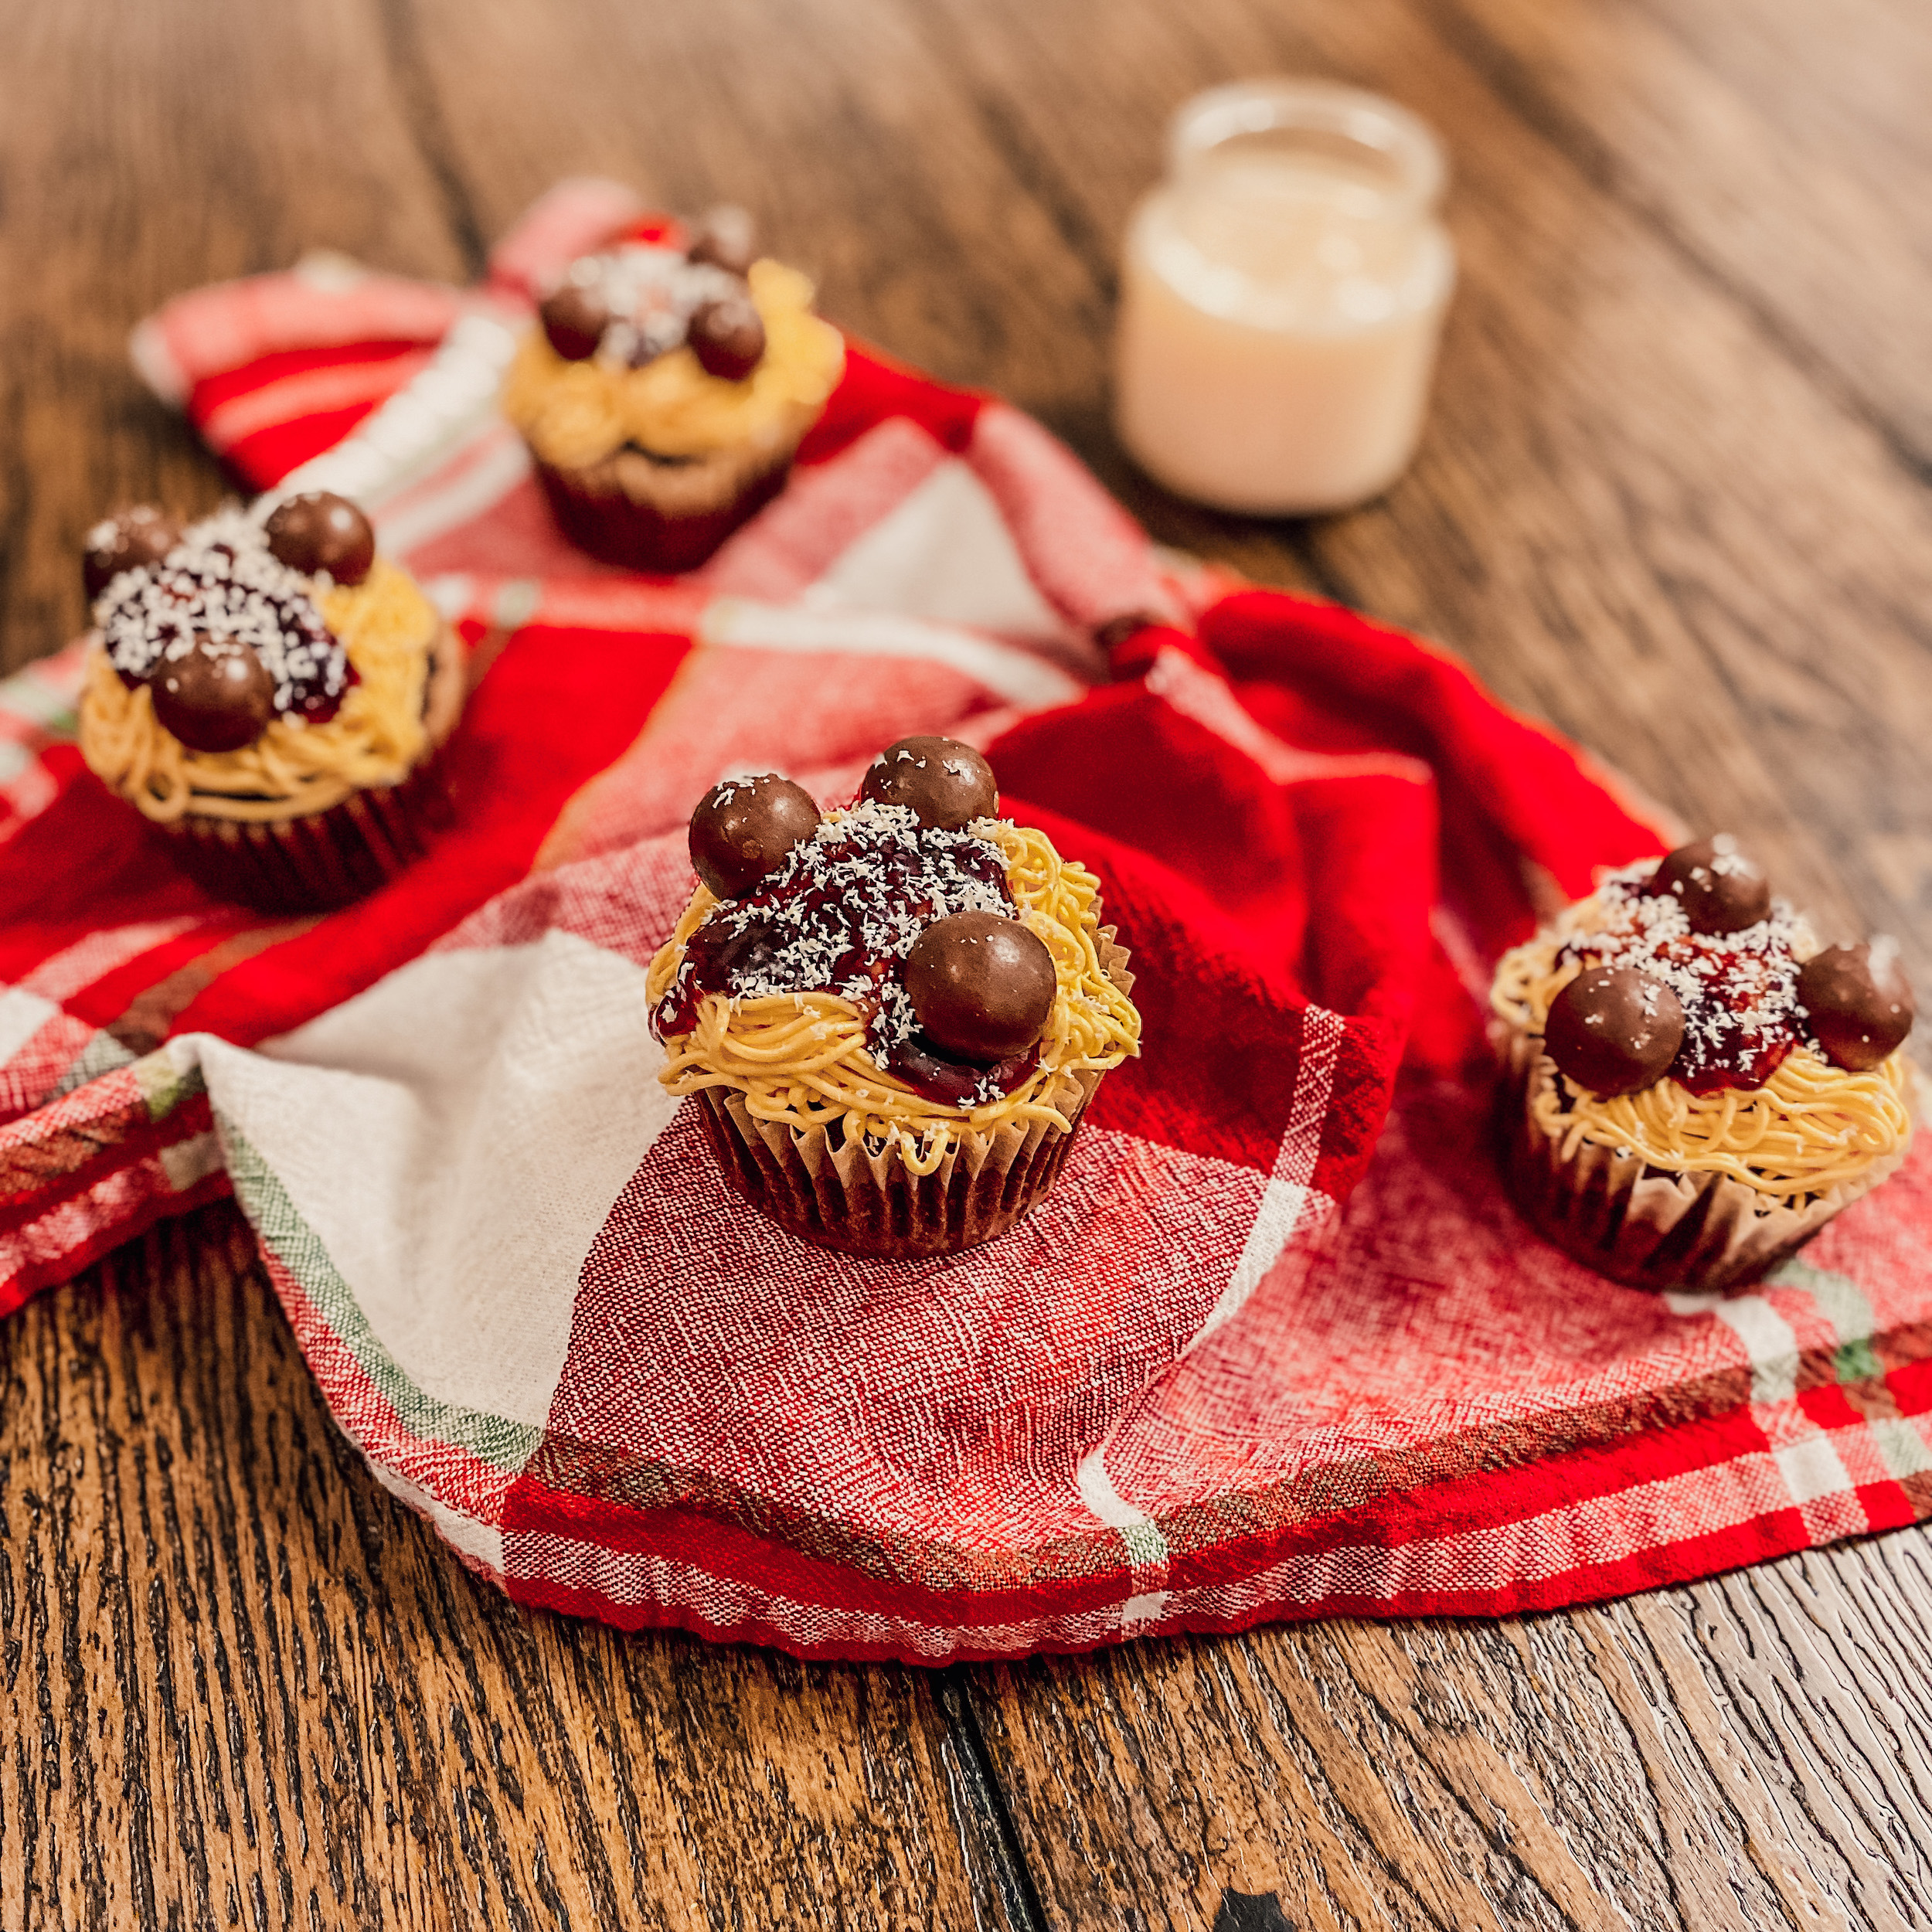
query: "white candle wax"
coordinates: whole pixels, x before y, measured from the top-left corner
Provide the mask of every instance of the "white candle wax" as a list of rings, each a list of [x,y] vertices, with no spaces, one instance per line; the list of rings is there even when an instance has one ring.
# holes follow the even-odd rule
[[[1179,493],[1221,508],[1262,515],[1306,513],[1359,503],[1389,486],[1409,461],[1420,431],[1440,318],[1453,280],[1453,250],[1432,209],[1441,179],[1440,156],[1425,128],[1398,108],[1350,90],[1304,82],[1219,90],[1184,108],[1175,128],[1174,175],[1137,211],[1127,242],[1116,353],[1117,429],[1129,451],[1158,480]]]

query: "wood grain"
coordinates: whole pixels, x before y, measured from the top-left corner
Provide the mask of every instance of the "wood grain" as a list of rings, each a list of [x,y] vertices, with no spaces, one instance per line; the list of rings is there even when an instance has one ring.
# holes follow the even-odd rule
[[[0,399],[9,431],[0,454],[0,668],[11,668],[65,640],[83,621],[77,557],[83,532],[109,507],[144,497],[199,512],[223,494],[221,473],[138,383],[127,359],[128,332],[141,316],[185,287],[290,263],[308,248],[334,247],[385,267],[461,278],[466,269],[384,53],[379,13],[363,0],[334,0],[275,12],[195,4],[42,7],[14,2],[0,9],[8,54],[0,67]]]
[[[671,206],[745,200],[848,325],[948,378],[1000,389],[1062,433],[1161,538],[1432,633],[1466,654],[1502,696],[1577,733],[1687,821],[1748,831],[1792,893],[1832,921],[1892,928],[1932,982],[1931,366],[1923,352],[1932,267],[1932,30],[1913,0],[1357,1],[1153,0],[317,0],[301,9],[9,3],[0,80],[0,664],[53,648],[80,620],[74,546],[102,506],[137,494],[200,508],[222,479],[126,369],[126,328],[175,290],[333,247],[400,271],[462,279],[532,196],[566,172],[614,172]],[[1932,1603],[1932,1539],[1918,1530],[1604,1608],[1488,1624],[1326,1624],[995,1670],[837,1669],[517,1614],[374,1485],[331,1426],[226,1210],[155,1238],[0,1329],[0,1926],[628,1926],[1897,1927],[1932,1923],[1932,1706],[1917,1650]],[[1199,86],[1281,68],[1330,73],[1399,95],[1444,133],[1462,276],[1421,458],[1386,499],[1351,516],[1297,525],[1216,517],[1165,498],[1124,463],[1107,428],[1106,368],[1117,236],[1156,169],[1163,118]]]
[[[1827,0],[1784,0],[1737,13],[1693,5],[1628,4],[1549,9],[1516,0],[1441,0],[1430,9],[1445,35],[1513,107],[1682,253],[1688,266],[1753,313],[1811,376],[1862,414],[1906,466],[1923,478],[1932,467],[1932,382],[1927,381],[1922,320],[1932,299],[1932,209],[1906,185],[1932,165],[1932,118],[1925,113],[1924,77],[1932,68],[1932,18],[1922,9]]]
[[[379,1489],[327,1416],[233,1209],[218,1209],[158,1234],[0,1328],[0,1922],[8,1925],[734,1926],[759,1915],[789,1927],[872,1922],[1021,1926],[989,1798],[923,1672],[802,1666],[775,1654],[669,1637],[631,1642],[603,1628],[521,1612],[457,1564],[425,1525]]]
[[[1932,1545],[1916,1530],[1605,1607],[1489,1624],[1325,1624],[1212,1642],[1150,1643],[1086,1663],[1053,1660],[980,1672],[975,1695],[1051,1925],[1209,1927],[1224,1888],[1277,1896],[1291,1927],[1743,1928],[1920,1926],[1932,1917],[1932,1718],[1916,1637],[1932,1604]]]

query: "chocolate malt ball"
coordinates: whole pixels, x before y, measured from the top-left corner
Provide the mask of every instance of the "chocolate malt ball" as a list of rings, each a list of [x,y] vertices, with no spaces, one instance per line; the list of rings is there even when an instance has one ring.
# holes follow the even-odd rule
[[[910,807],[922,825],[944,829],[961,829],[975,818],[992,815],[998,805],[997,784],[989,764],[975,749],[961,742],[939,736],[919,736],[900,740],[878,755],[867,770],[861,787],[861,797],[879,803]]]
[[[1661,979],[1631,968],[1598,968],[1584,971],[1562,989],[1551,1005],[1545,1024],[1545,1048],[1560,1072],[1579,1087],[1602,1098],[1629,1094],[1651,1085],[1668,1070],[1682,1044],[1685,1013],[1676,993]]]
[[[722,204],[709,209],[693,224],[687,253],[691,262],[712,265],[743,277],[757,257],[756,225],[750,213],[737,205]]]
[[[821,821],[818,806],[803,787],[774,774],[721,781],[701,801],[689,820],[689,847],[692,866],[703,882],[720,900],[740,898],[779,866],[795,846],[811,835]]]
[[[114,577],[124,571],[158,563],[181,539],[181,527],[175,519],[151,506],[142,505],[124,509],[89,529],[83,543],[83,568],[86,595],[90,604],[98,599]]]
[[[234,750],[253,741],[274,718],[274,681],[254,650],[239,640],[199,634],[187,653],[164,658],[148,680],[155,719],[184,745],[208,753]]]
[[[937,920],[922,933],[908,954],[904,970],[906,987],[921,1030],[939,1049],[965,1060],[990,1065],[1021,1053],[1036,1042],[1053,1010],[1057,981],[1052,955],[1043,940],[1018,920],[991,913],[968,911]]]
[[[545,299],[539,307],[539,315],[546,338],[560,358],[573,362],[587,359],[596,353],[611,316],[602,296],[593,288],[567,281]]]
[[[373,564],[376,545],[372,526],[360,508],[345,498],[325,491],[295,495],[276,505],[264,526],[270,553],[283,564],[308,575],[326,570],[337,583],[353,586],[364,581]]]
[[[687,338],[701,366],[712,376],[729,380],[741,380],[755,369],[764,355],[767,336],[758,310],[747,296],[732,295],[705,302],[689,318]]]
[[[1682,905],[1692,930],[1705,936],[1719,936],[1745,930],[1770,917],[1770,890],[1763,869],[1739,849],[1736,839],[1725,833],[1678,848],[1662,861],[1646,888],[1651,896],[1675,897]]]
[[[1915,998],[1903,973],[1895,942],[1882,940],[1873,943],[1828,948],[1804,963],[1797,982],[1797,995],[1816,1038],[1833,1063],[1847,1070],[1863,1071],[1877,1066],[1903,1043],[1914,1022]]]

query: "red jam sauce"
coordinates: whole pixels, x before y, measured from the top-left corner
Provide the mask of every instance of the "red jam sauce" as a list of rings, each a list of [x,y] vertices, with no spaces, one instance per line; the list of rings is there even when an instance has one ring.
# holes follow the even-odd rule
[[[1668,1075],[1692,1094],[1761,1087],[1805,1035],[1804,1015],[1795,995],[1800,962],[1793,947],[1798,923],[1784,901],[1774,901],[1770,917],[1740,932],[1707,937],[1691,931],[1681,906],[1668,897],[1649,897],[1642,889],[1654,866],[1648,862],[1606,878],[1598,891],[1610,930],[1573,934],[1560,949],[1558,958],[1580,958],[1586,964],[1633,967],[1663,979],[1679,996],[1686,1016],[1684,1041]]]

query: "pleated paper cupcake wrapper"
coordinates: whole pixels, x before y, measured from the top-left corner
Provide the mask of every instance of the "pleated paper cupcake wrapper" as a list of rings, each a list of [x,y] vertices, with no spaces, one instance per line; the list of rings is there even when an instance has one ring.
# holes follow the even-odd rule
[[[1837,1215],[1879,1185],[1903,1163],[1906,1148],[1878,1160],[1862,1175],[1794,1208],[1721,1173],[1661,1175],[1638,1157],[1585,1141],[1570,1156],[1535,1117],[1534,1103],[1559,1077],[1538,1036],[1511,1027],[1498,1032],[1505,1069],[1498,1101],[1505,1183],[1519,1209],[1544,1237],[1584,1264],[1625,1285],[1656,1291],[1722,1290],[1753,1281],[1801,1247]]]
[[[211,893],[266,911],[291,913],[331,911],[365,896],[424,854],[429,838],[454,818],[441,753],[463,709],[467,686],[467,655],[456,632],[442,623],[431,643],[423,699],[423,721],[430,748],[412,770],[393,786],[361,790],[325,811],[270,822],[245,823],[192,812],[165,827],[184,868]]]
[[[628,447],[583,468],[559,467],[533,455],[537,475],[560,528],[577,546],[608,563],[658,574],[693,569],[709,558],[729,536],[778,493],[787,477],[797,446],[820,411],[801,408],[768,439],[686,461],[665,461]]]
[[[210,893],[267,912],[297,913],[330,911],[365,896],[423,855],[430,837],[450,821],[451,813],[442,758],[432,752],[396,785],[358,791],[324,811],[273,822],[243,823],[189,814],[166,826],[181,864]]]
[[[1061,1074],[1052,1096],[1071,1128],[1036,1120],[1007,1122],[989,1132],[961,1134],[931,1175],[913,1175],[892,1148],[875,1152],[851,1140],[835,1145],[825,1128],[797,1133],[788,1126],[753,1118],[736,1090],[713,1087],[697,1094],[706,1134],[730,1185],[753,1206],[799,1237],[817,1245],[876,1258],[910,1259],[950,1254],[988,1242],[1011,1230],[1055,1184],[1103,1072],[1081,1071]],[[1130,994],[1134,980],[1108,928],[1100,934],[1099,954],[1109,978]]]

